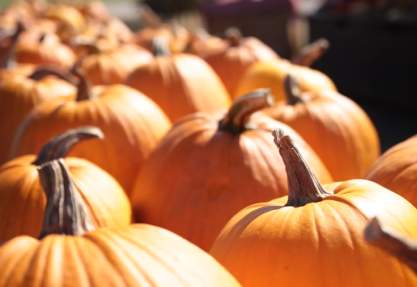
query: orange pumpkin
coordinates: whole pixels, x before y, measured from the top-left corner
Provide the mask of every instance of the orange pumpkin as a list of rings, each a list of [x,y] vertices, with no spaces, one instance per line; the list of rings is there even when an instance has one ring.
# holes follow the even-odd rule
[[[16,71],[12,72],[8,71],[1,73],[0,80],[0,149],[0,164],[8,160],[14,134],[19,125],[23,120],[31,111],[34,107],[44,102],[55,99],[64,100],[69,100],[73,98],[75,93],[75,89],[73,85],[69,83],[70,79],[61,72],[54,70],[43,68],[39,68],[31,74]]]
[[[379,158],[371,168],[367,176],[368,179],[378,183],[389,189],[394,191],[407,199],[415,206],[417,206],[417,160],[416,162],[417,154],[417,136],[415,136],[393,147],[384,153],[381,158]]]
[[[87,81],[80,76],[76,100],[63,103],[47,102],[37,107],[20,127],[15,139],[15,155],[38,152],[42,144],[53,135],[81,125],[93,125],[101,128],[106,135],[106,140],[99,142],[90,142],[77,146],[70,155],[86,158],[106,170],[120,182],[129,195],[135,176],[141,168],[143,163],[162,137],[171,126],[169,120],[158,106],[144,95],[126,86],[121,85],[97,86],[90,88]]]
[[[46,211],[39,239],[26,236],[19,236],[9,241],[0,247],[0,269],[2,273],[0,280],[0,286],[14,286],[19,287],[41,285],[45,287],[77,286],[84,287],[130,286],[134,287],[147,286],[210,286],[239,287],[239,283],[219,264],[210,256],[198,248],[173,233],[158,227],[144,224],[133,225],[125,227],[95,229],[91,223],[92,219],[86,206],[75,191],[76,187],[71,181],[68,169],[61,159],[42,165],[39,171],[42,183],[47,199]]]
[[[18,22],[12,33],[5,33],[1,35],[0,42],[0,68],[5,69],[11,67],[10,63],[12,59],[14,56],[16,46],[19,38],[25,29],[25,28],[22,23]]]
[[[395,231],[389,230],[384,226],[382,226],[378,218],[373,218],[365,229],[365,237],[368,242],[395,256],[400,260],[406,264],[417,274],[417,240],[411,240],[407,238],[397,234]]]
[[[82,140],[94,138],[102,138],[104,134],[97,128],[85,127],[68,131],[52,139],[43,147],[38,155],[26,155],[10,161],[0,167],[0,243],[20,235],[36,236],[40,233],[46,199],[40,184],[37,172],[38,167],[49,161],[64,157],[73,146]],[[106,172],[88,161],[79,158],[69,157],[64,160],[71,174],[71,179],[77,187],[76,191],[87,205],[95,226],[116,226],[129,225],[131,218],[131,209],[128,199],[119,184]],[[53,185],[50,192],[55,192]]]
[[[225,226],[211,249],[211,254],[221,262],[243,285],[248,287],[271,286],[315,287],[322,286],[353,286],[357,287],[380,286],[417,286],[417,276],[407,267],[391,256],[368,244],[362,235],[369,219],[378,216],[392,229],[413,239],[417,239],[417,209],[403,198],[375,183],[364,180],[351,180],[322,186],[313,174],[289,136],[281,132],[275,132],[275,140],[285,164],[288,177],[289,195],[269,202],[255,204],[240,211]]]
[[[297,83],[292,77],[288,77],[285,84],[287,102],[273,107],[265,112],[271,117],[288,125],[297,131],[317,153],[329,170],[334,180],[344,180],[364,177],[373,163],[378,158],[380,150],[377,132],[371,121],[363,110],[355,103],[346,97],[331,91],[319,93],[302,93],[298,87]]]
[[[241,78],[235,93],[234,97],[241,95],[243,93],[262,87],[271,89],[275,97],[277,102],[285,100],[285,90],[284,83],[287,76],[290,75],[296,79],[302,91],[321,92],[330,90],[331,91],[336,91],[336,87],[332,80],[328,76],[321,72],[310,68],[293,64],[291,62],[282,59],[263,61],[253,64]]]
[[[270,61],[279,57],[273,50],[256,38],[252,37],[243,38],[238,30],[230,29],[226,33],[226,37],[224,46],[216,52],[205,53],[201,55],[204,59],[215,71],[221,79],[230,95],[235,95],[237,91],[238,85],[241,79],[251,65],[260,61]],[[253,89],[238,95],[240,96],[256,89]],[[256,87],[260,89],[264,87]],[[217,43],[216,46],[220,46]]]
[[[155,42],[156,56],[155,60],[148,64],[140,66],[129,75],[127,80],[127,84],[144,93],[153,99],[166,113],[173,122],[181,117],[198,111],[209,112],[227,108],[230,104],[229,96],[219,78],[209,66],[204,61],[197,57],[189,54],[182,54],[170,55],[163,43],[159,40]]]
[[[303,148],[303,153],[325,183],[331,180],[327,170],[312,150],[293,130],[283,124],[261,115],[252,113],[271,104],[271,97],[268,91],[259,90],[237,100],[227,113],[215,114],[197,113],[184,118],[174,126],[151,155],[139,175],[131,198],[136,220],[164,227],[184,237],[207,251],[227,220],[239,210],[249,204],[287,194],[286,176],[282,160],[276,153],[268,131],[275,128],[283,128],[293,135]]]

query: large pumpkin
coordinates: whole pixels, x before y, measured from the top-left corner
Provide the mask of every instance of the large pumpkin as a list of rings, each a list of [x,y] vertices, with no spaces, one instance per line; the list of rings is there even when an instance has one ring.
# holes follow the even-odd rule
[[[252,37],[243,38],[237,30],[229,29],[226,33],[225,42],[223,48],[217,48],[220,44],[215,44],[217,50],[208,53],[204,51],[201,55],[204,59],[215,71],[221,79],[230,95],[234,96],[237,92],[238,85],[241,79],[251,65],[260,61],[270,61],[279,57],[277,55],[273,50],[256,38]],[[253,89],[247,91],[239,96],[252,91]],[[256,87],[260,89],[264,87]]]
[[[308,67],[296,65],[286,60],[280,59],[265,61],[261,61],[252,65],[243,76],[237,87],[236,92],[233,96],[235,97],[257,88],[270,88],[276,99],[276,101],[281,101],[285,99],[285,80],[288,75],[293,76],[299,84],[302,91],[320,92],[329,90],[336,91],[335,85],[329,77],[320,71],[312,69]]]
[[[322,92],[301,92],[293,78],[289,76],[286,80],[286,103],[275,106],[265,112],[276,120],[281,121],[296,130],[317,153],[329,170],[334,180],[344,180],[364,177],[373,163],[378,158],[380,151],[378,135],[375,128],[365,112],[355,103],[346,97],[332,91]]]
[[[369,174],[367,175],[367,179],[374,181],[389,189],[394,191],[407,199],[415,206],[417,206],[417,136],[415,136],[393,147],[384,153],[371,168]]]
[[[45,287],[86,287],[129,286],[133,287],[148,286],[160,287],[165,286],[221,286],[228,287],[240,285],[227,271],[208,254],[173,233],[158,227],[144,224],[115,228],[100,228],[95,230],[89,210],[75,191],[76,186],[71,181],[67,167],[63,161],[53,161],[41,166],[39,172],[47,199],[46,211],[39,239],[26,236],[18,236],[0,247],[0,269],[2,273],[0,280],[0,286],[9,286],[24,287],[41,285]]]
[[[144,93],[153,99],[166,113],[173,122],[181,117],[198,111],[209,112],[227,108],[230,104],[229,96],[220,80],[213,70],[201,59],[195,56],[187,54],[181,54],[169,55],[163,44],[156,41],[158,51],[155,60],[148,64],[140,66],[130,74],[127,80],[127,84]]]
[[[7,70],[1,73],[0,82],[0,165],[10,158],[10,154],[13,137],[19,125],[23,120],[31,111],[34,107],[44,102],[55,99],[64,100],[69,100],[74,98],[75,92],[75,87],[67,81],[72,81],[60,71],[43,68],[39,68],[30,74],[23,72],[16,71],[10,72]]]
[[[211,254],[216,258],[245,286],[251,287],[268,286],[318,287],[325,286],[352,286],[359,287],[382,286],[417,286],[417,276],[399,261],[367,243],[362,235],[369,219],[378,216],[391,228],[404,235],[417,240],[417,210],[405,199],[375,183],[364,180],[351,180],[322,186],[313,174],[289,136],[281,132],[275,132],[275,139],[285,163],[288,177],[289,195],[269,202],[255,204],[242,210],[228,222],[211,249]]]
[[[56,159],[65,157],[70,149],[81,140],[92,138],[102,138],[103,134],[99,129],[86,127],[67,131],[67,132],[52,139],[44,145],[38,155],[27,155],[19,157],[4,164],[0,169],[0,243],[20,235],[37,236],[40,231],[45,208],[46,199],[40,184],[37,172],[38,167],[47,162]],[[76,187],[76,191],[87,205],[95,226],[119,226],[131,224],[131,209],[128,199],[120,185],[107,173],[95,165],[83,159],[68,156],[64,161],[68,167],[72,180]]]
[[[110,173],[121,183],[125,190],[129,195],[135,176],[141,168],[144,161],[157,144],[162,136],[167,132],[171,125],[169,120],[157,105],[147,97],[131,88],[122,85],[96,86],[90,89],[88,83],[84,78],[80,78],[76,100],[63,103],[47,102],[37,107],[20,127],[15,139],[15,154],[37,153],[44,142],[53,135],[81,125],[93,125],[101,128],[106,135],[106,140],[90,142],[77,146],[71,154],[87,159],[95,163]]]
[[[317,156],[293,130],[283,124],[261,115],[252,113],[271,104],[268,91],[260,90],[239,99],[227,113],[213,114],[197,113],[184,118],[175,125],[151,155],[137,179],[132,198],[136,220],[164,227],[182,236],[206,250],[210,248],[212,243],[228,219],[239,210],[249,204],[287,194],[286,176],[282,159],[276,154],[269,130],[276,128],[283,128],[291,134],[303,148],[303,153],[324,182],[331,181],[328,172]]]

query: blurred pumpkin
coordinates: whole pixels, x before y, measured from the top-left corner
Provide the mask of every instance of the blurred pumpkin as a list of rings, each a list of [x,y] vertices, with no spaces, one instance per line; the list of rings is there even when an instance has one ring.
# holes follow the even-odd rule
[[[302,148],[303,153],[324,182],[331,180],[327,170],[309,146],[290,127],[254,112],[271,104],[271,97],[267,90],[259,90],[238,99],[227,113],[212,114],[197,113],[184,118],[178,122],[164,138],[145,164],[137,179],[132,196],[132,202],[136,220],[164,227],[184,237],[207,251],[227,220],[239,210],[249,204],[287,194],[286,174],[282,160],[277,154],[269,131],[275,128],[283,128],[295,138]]]
[[[378,134],[373,124],[365,112],[353,101],[333,91],[311,92],[303,92],[293,77],[288,76],[284,82],[286,102],[268,109],[265,113],[275,119],[288,125],[298,132],[317,153],[329,170],[334,180],[344,180],[364,177],[379,155],[380,149]]]
[[[417,206],[417,135],[407,140],[394,146],[387,151],[375,162],[367,176],[367,179],[374,181],[395,192],[406,198],[408,200],[415,206]]]
[[[224,44],[222,49],[220,44],[216,43],[215,46],[216,51],[209,52],[205,51],[200,56],[211,66],[221,79],[230,95],[234,96],[237,91],[238,84],[243,76],[251,65],[260,61],[270,61],[278,58],[278,55],[269,47],[256,38],[252,37],[243,37],[237,29],[230,29],[226,31],[226,36]],[[254,90],[253,89],[238,95],[242,95]],[[260,89],[265,87],[256,87]]]
[[[76,186],[72,181],[65,163],[61,160],[47,163],[40,167],[39,172],[43,188],[47,198],[47,206],[39,239],[26,236],[18,236],[0,247],[0,269],[2,273],[0,280],[0,286],[35,286],[40,284],[45,287],[76,286],[80,287],[133,286],[222,286],[227,287],[240,285],[228,272],[209,255],[180,237],[159,227],[141,224],[115,228],[95,228],[92,224],[93,219],[85,203],[75,191]]]
[[[144,95],[124,85],[95,86],[91,88],[83,76],[79,75],[78,93],[75,100],[63,103],[49,102],[39,105],[21,125],[15,137],[15,154],[37,153],[44,142],[49,138],[56,134],[81,125],[93,125],[101,128],[106,135],[106,139],[102,141],[89,142],[78,146],[74,149],[71,155],[87,159],[101,167],[111,174],[121,183],[129,196],[135,176],[140,170],[144,161],[170,127],[171,123],[160,108],[151,100]]]
[[[164,24],[160,24],[146,27],[138,32],[135,37],[135,43],[151,51],[153,50],[153,44],[156,39],[160,39],[166,43],[168,47],[169,52],[176,53],[182,52],[185,48],[190,39],[191,36],[187,29],[179,25],[173,24]]]
[[[217,110],[227,108],[230,104],[230,99],[228,94],[220,80],[213,70],[201,59],[190,54],[180,54],[170,55],[165,42],[161,39],[154,40],[155,60],[148,64],[143,65],[134,70],[128,77],[127,84],[144,93],[154,100],[166,113],[173,122],[179,119],[179,118],[188,114],[200,111],[205,112],[213,112]]]
[[[67,4],[49,4],[45,12],[45,17],[52,20],[57,22],[60,25],[65,27],[65,29],[69,29],[75,31],[80,31],[86,26],[86,22],[84,17],[80,11],[77,8]]]
[[[369,219],[378,216],[392,229],[413,239],[417,239],[417,210],[405,199],[375,183],[364,180],[351,180],[322,186],[313,174],[289,136],[282,132],[275,132],[275,140],[286,166],[289,188],[289,195],[269,202],[255,204],[244,209],[235,215],[226,225],[211,249],[211,254],[216,258],[245,286],[251,287],[268,286],[291,286],[295,287],[344,286],[366,287],[373,286],[417,286],[417,276],[407,267],[394,258],[367,243],[362,234]]]
[[[102,138],[103,134],[98,128],[84,127],[68,131],[53,138],[45,144],[37,156],[33,155],[24,155],[8,162],[0,167],[0,243],[20,235],[27,235],[36,237],[40,231],[45,208],[46,198],[39,181],[37,170],[42,164],[55,159],[64,158],[71,148],[80,141],[88,139]],[[74,183],[75,190],[88,208],[94,225],[99,227],[110,226],[121,226],[130,224],[131,218],[131,210],[129,202],[120,185],[106,172],[90,162],[79,158],[69,157],[64,160],[69,170],[71,179]],[[53,194],[58,192],[57,187],[52,185],[49,192]]]
[[[54,99],[61,101],[73,99],[76,91],[71,79],[62,72],[55,70],[44,68],[39,68],[30,74],[30,68],[27,71],[21,70],[6,71],[1,73],[0,82],[0,165],[9,159],[14,135],[19,125],[35,106]]]

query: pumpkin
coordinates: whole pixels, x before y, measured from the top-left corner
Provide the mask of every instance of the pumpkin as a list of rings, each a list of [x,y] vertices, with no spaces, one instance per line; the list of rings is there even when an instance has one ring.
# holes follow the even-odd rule
[[[235,215],[226,225],[216,240],[210,252],[220,262],[245,286],[291,286],[295,287],[308,286],[312,287],[325,286],[417,286],[417,276],[403,264],[391,256],[368,244],[362,235],[369,219],[378,216],[391,228],[396,229],[401,234],[417,239],[417,210],[405,199],[377,184],[366,180],[350,180],[322,186],[303,158],[290,136],[284,132],[274,131],[274,137],[287,170],[289,190],[288,196],[262,203],[258,203],[245,208]]]
[[[47,204],[41,232],[38,238],[23,236],[16,237],[0,247],[0,268],[2,272],[0,286],[34,286],[40,284],[45,287],[75,286],[79,287],[134,286],[240,286],[238,282],[218,263],[209,255],[175,234],[155,226],[140,224],[123,227],[109,227],[95,229],[92,223],[92,217],[86,205],[75,191],[76,186],[71,180],[67,166],[60,160],[43,164],[39,170],[42,185],[47,197]]]
[[[55,99],[64,100],[69,100],[73,98],[75,93],[75,89],[73,85],[67,82],[72,80],[57,70],[53,70],[44,68],[39,68],[30,74],[23,72],[16,71],[12,72],[8,71],[1,73],[0,81],[0,164],[8,160],[14,134],[19,125],[23,120],[31,111],[34,107],[44,102]]]
[[[368,179],[378,183],[389,189],[394,191],[407,199],[415,206],[417,206],[417,160],[416,162],[417,154],[417,136],[414,136],[405,141],[394,146],[384,153],[372,166],[367,176]]]
[[[242,208],[252,203],[270,199],[287,194],[286,176],[282,160],[275,152],[269,130],[279,127],[289,131],[303,148],[303,152],[316,171],[320,174],[324,183],[331,180],[327,170],[312,150],[293,130],[283,124],[254,112],[271,104],[271,96],[267,90],[258,90],[237,100],[227,113],[215,114],[197,113],[184,118],[178,122],[164,138],[149,158],[139,175],[131,198],[136,220],[164,227],[184,237],[207,251],[227,220]]]
[[[92,84],[98,85],[103,84],[109,85],[112,84],[119,84],[124,83],[129,73],[139,66],[149,63],[153,60],[152,54],[146,50],[132,45],[124,45],[116,48],[105,51],[94,53],[88,56],[84,57],[80,64],[80,70]]]
[[[170,121],[156,104],[144,95],[124,85],[115,85],[90,87],[84,77],[78,75],[80,79],[77,94],[74,101],[68,101],[64,103],[48,102],[38,106],[21,125],[15,137],[14,154],[37,153],[44,142],[53,135],[81,125],[93,125],[101,128],[106,135],[106,139],[102,141],[89,142],[76,147],[71,154],[91,161],[104,169],[112,175],[121,183],[125,190],[129,195],[135,177],[141,168],[144,161],[170,127]]]
[[[279,59],[266,61],[261,61],[250,66],[245,74],[242,76],[234,95],[235,97],[257,88],[270,88],[275,97],[277,102],[281,101],[285,99],[285,92],[284,83],[287,76],[290,75],[294,77],[299,84],[302,91],[322,92],[325,91],[336,91],[336,87],[332,80],[328,76],[321,72],[310,68],[293,64],[287,60]]]
[[[227,42],[222,38],[211,35],[205,30],[201,30],[194,33],[190,39],[189,44],[187,48],[190,53],[195,54],[203,58],[205,58],[212,54],[219,53],[219,51],[224,50],[227,46]]]
[[[201,59],[190,54],[180,54],[170,55],[166,47],[162,41],[159,39],[155,41],[155,48],[156,56],[155,60],[147,64],[140,66],[129,75],[126,82],[130,86],[144,93],[150,97],[162,108],[172,121],[175,121],[181,117],[191,113],[200,111],[205,112],[213,112],[217,110],[227,108],[230,104],[229,96],[220,80],[213,70]]]
[[[45,17],[52,20],[56,22],[67,29],[75,31],[81,31],[86,26],[86,22],[84,17],[80,11],[75,7],[69,5],[63,4],[55,4],[48,6],[45,12]]]
[[[37,173],[38,167],[47,162],[56,159],[63,158],[74,145],[83,140],[89,139],[102,138],[103,134],[98,128],[84,127],[68,131],[53,138],[43,146],[38,155],[26,155],[13,159],[0,167],[0,243],[20,235],[37,236],[41,229],[42,219],[44,214],[46,198],[42,190]],[[77,192],[88,207],[89,211],[96,226],[114,226],[129,225],[131,218],[131,209],[128,199],[120,185],[107,173],[95,165],[83,159],[73,157],[69,157],[64,160],[69,170],[71,179],[76,187],[75,192]],[[51,185],[51,193],[55,192],[55,187]]]
[[[373,218],[367,226],[365,230],[365,237],[367,241],[376,246],[397,257],[406,264],[417,274],[417,240],[411,240],[407,238],[397,234],[395,231],[389,230],[384,226],[380,222],[378,218]]]
[[[270,61],[279,57],[273,50],[256,38],[252,37],[243,38],[237,29],[230,29],[226,31],[226,37],[224,47],[216,52],[212,52],[201,54],[204,59],[215,71],[221,79],[230,95],[235,95],[237,91],[236,90],[241,79],[251,65],[260,61]],[[251,90],[239,95],[245,94],[255,89]],[[264,87],[256,87],[260,89]],[[216,46],[220,46],[217,43]]]
[[[265,112],[271,117],[288,125],[298,132],[317,153],[329,170],[334,180],[344,180],[364,177],[373,163],[378,158],[380,151],[378,135],[374,126],[364,111],[353,101],[333,91],[319,93],[309,92],[301,92],[295,79],[290,76],[285,81],[287,103],[275,106]]]
[[[307,45],[303,48],[301,50],[292,60],[293,63],[299,65],[309,67],[313,65],[313,63],[317,61],[329,48],[330,44],[328,40],[323,38],[321,38]]]
[[[14,57],[15,49],[19,38],[22,33],[25,29],[25,28],[22,23],[18,22],[13,32],[11,33],[5,33],[5,34],[1,36],[0,43],[0,68],[5,69],[5,68],[9,68],[13,57]]]
[[[61,42],[58,36],[50,32],[41,32],[36,30],[32,30],[23,33],[19,38],[15,51],[15,56],[16,62],[24,64],[44,65],[55,66],[61,68],[69,68],[75,63],[76,57],[73,51],[67,46]]]

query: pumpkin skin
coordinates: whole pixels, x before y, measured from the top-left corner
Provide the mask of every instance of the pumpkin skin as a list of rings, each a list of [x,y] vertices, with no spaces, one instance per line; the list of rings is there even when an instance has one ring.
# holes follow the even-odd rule
[[[120,85],[113,85],[109,86],[94,86],[87,97],[80,99],[80,92],[76,100],[63,103],[49,102],[39,105],[20,127],[15,139],[15,154],[19,155],[38,152],[42,144],[51,136],[81,125],[91,125],[99,127],[106,135],[105,141],[83,143],[74,148],[70,155],[87,159],[101,167],[115,177],[129,196],[135,176],[141,168],[143,163],[162,137],[171,126],[170,121],[156,104],[142,94],[126,86]]]
[[[129,75],[127,81],[128,85],[146,94],[160,106],[173,122],[188,114],[196,112],[213,112],[227,108],[230,104],[230,98],[220,80],[213,70],[202,60],[195,56],[187,54],[178,54],[170,56],[158,56],[149,64],[140,66]]]
[[[153,41],[157,38],[163,39],[168,45],[169,51],[173,53],[179,53],[183,51],[187,45],[190,40],[191,36],[187,29],[179,25],[166,25],[159,23],[149,27],[146,27],[138,32],[135,36],[135,43],[151,51],[153,50]]]
[[[378,216],[390,227],[411,238],[417,239],[417,210],[403,198],[375,183],[364,180],[352,180],[324,185],[320,194],[311,194],[310,186],[318,187],[317,181],[306,183],[305,178],[301,177],[306,172],[287,165],[287,174],[292,174],[292,184],[298,188],[295,194],[291,188],[289,193],[290,197],[279,198],[268,202],[255,204],[242,210],[231,219],[220,234],[213,246],[210,253],[217,259],[245,286],[292,286],[296,287],[307,286],[315,287],[320,286],[416,286],[417,276],[407,267],[391,256],[368,244],[363,237],[363,232],[370,218]]]
[[[252,37],[243,38],[239,35],[229,35],[226,38],[224,47],[216,52],[205,52],[200,55],[214,70],[220,77],[230,95],[234,96],[238,93],[237,88],[241,79],[251,65],[259,61],[270,61],[278,58],[278,55],[270,48],[256,38]],[[267,88],[265,87],[257,87],[238,94],[238,96],[248,93],[258,88]],[[217,43],[216,46],[220,46]]]
[[[236,128],[239,132],[234,133],[219,127],[219,121],[225,117],[224,113],[216,114],[195,113],[177,122],[164,138],[152,154],[138,176],[131,199],[136,221],[148,223],[163,227],[184,237],[203,249],[208,250],[227,220],[243,207],[255,202],[271,199],[287,193],[286,176],[282,160],[276,152],[269,130],[279,127],[284,129],[293,135],[303,148],[303,152],[324,182],[332,181],[327,170],[312,150],[293,130],[281,123],[272,120],[260,114],[241,116],[246,119],[237,126],[250,128]],[[244,108],[253,104],[249,102]]]
[[[76,90],[73,85],[65,81],[52,76],[44,77],[38,80],[31,79],[29,71],[33,68],[20,66],[12,72],[8,71],[2,72],[0,78],[0,139],[0,165],[10,158],[10,154],[13,137],[19,125],[23,120],[31,111],[35,107],[42,103],[53,99],[61,101],[74,99]]]
[[[40,164],[34,161],[38,158],[34,155],[25,155],[14,159],[6,163],[0,167],[0,242],[4,242],[20,235],[36,236],[40,233],[46,202],[46,197],[40,184],[37,170]],[[131,211],[130,204],[121,186],[105,171],[88,161],[80,158],[73,157],[69,157],[64,160],[70,172],[72,180],[77,188],[76,191],[80,194],[88,208],[95,225],[102,227],[106,226],[113,227],[128,225],[131,221]]]
[[[417,163],[416,159],[417,155],[417,136],[413,136],[413,137],[393,147],[387,151],[375,162],[367,176],[367,179],[376,182],[393,191],[399,194],[408,200],[415,206],[417,206],[417,195],[415,191],[417,190]]]
[[[95,230],[91,225],[91,219],[85,206],[74,191],[74,184],[68,180],[68,172],[64,162],[60,160],[47,163],[40,167],[41,180],[45,189],[45,173],[49,174],[49,184],[57,186],[55,195],[50,193],[50,188],[45,192],[48,198],[40,239],[24,236],[19,236],[0,247],[0,267],[3,273],[0,280],[0,286],[63,286],[105,286],[240,286],[238,282],[219,264],[209,255],[177,235],[158,227],[142,224],[116,228],[99,228]],[[65,176],[53,177],[58,172],[57,168],[65,168]],[[62,211],[65,207],[67,214]]]
[[[235,93],[234,97],[238,96],[258,88],[270,88],[277,102],[285,100],[285,92],[284,83],[287,76],[290,75],[296,79],[302,91],[320,92],[329,90],[336,91],[336,86],[328,76],[316,70],[307,67],[295,65],[288,61],[281,59],[276,59],[278,60],[261,61],[250,66],[245,74],[242,76]]]
[[[293,104],[285,104],[277,105],[265,111],[265,113],[275,119],[288,125],[298,132],[317,153],[329,170],[334,180],[344,180],[356,178],[363,178],[380,154],[380,146],[377,132],[373,124],[365,112],[353,101],[337,93],[330,91],[319,93],[302,93],[294,95],[295,99]],[[287,90],[288,98],[291,92]]]
[[[124,45],[113,50],[100,52],[97,54],[93,54],[83,59],[80,65],[80,70],[86,77],[91,84],[100,85],[120,84],[125,82],[127,75],[139,66],[143,65],[152,61],[153,57],[151,53],[144,49],[131,45]]]

